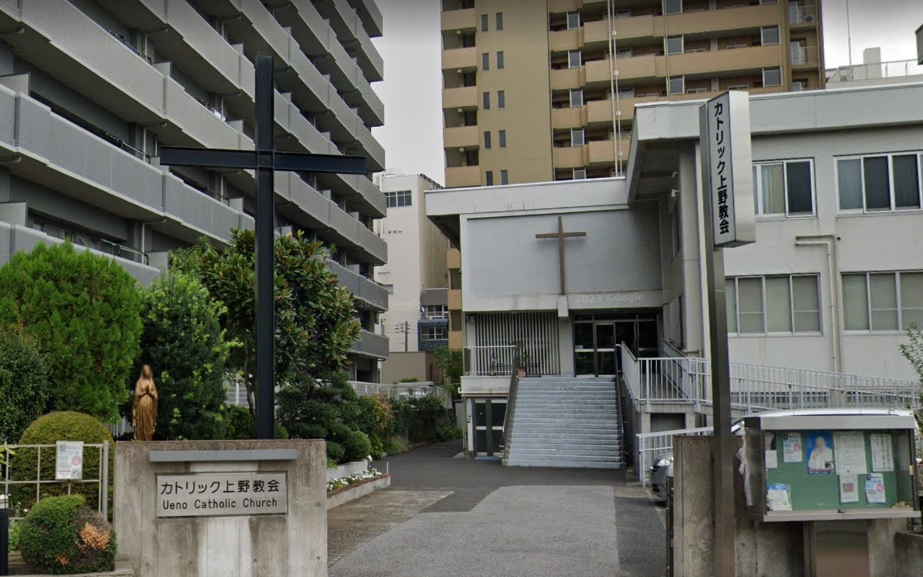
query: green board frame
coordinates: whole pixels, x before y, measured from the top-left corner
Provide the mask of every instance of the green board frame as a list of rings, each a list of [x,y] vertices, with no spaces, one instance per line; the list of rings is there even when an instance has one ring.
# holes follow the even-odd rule
[[[868,473],[877,473],[883,476],[885,487],[885,503],[869,503],[865,491],[866,474],[857,475],[858,503],[840,503],[839,473],[835,472],[831,474],[809,474],[807,463],[810,450],[806,448],[807,435],[818,431],[772,431],[775,435],[772,446],[776,451],[778,467],[765,469],[767,487],[771,484],[788,484],[792,511],[820,511],[856,509],[889,509],[899,502],[913,503],[912,491],[913,483],[908,471],[901,470],[898,461],[898,451],[902,449],[897,437],[907,434],[903,431],[885,430],[862,430],[864,440]],[[875,472],[872,468],[871,444],[870,439],[872,434],[886,434],[891,437],[893,461],[892,471]],[[802,461],[795,463],[785,463],[783,457],[782,436],[786,433],[796,433],[801,435],[802,443]],[[829,431],[834,438],[837,431]]]

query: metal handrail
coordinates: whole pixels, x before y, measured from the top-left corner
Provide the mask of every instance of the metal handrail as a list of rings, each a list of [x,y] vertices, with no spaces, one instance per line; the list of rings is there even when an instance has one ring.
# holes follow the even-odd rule
[[[501,439],[504,449],[504,458],[509,458],[509,449],[508,436],[511,431],[513,420],[513,413],[515,409],[516,401],[518,395],[520,358],[518,354],[513,358],[513,371],[512,373],[503,427],[501,434]]]

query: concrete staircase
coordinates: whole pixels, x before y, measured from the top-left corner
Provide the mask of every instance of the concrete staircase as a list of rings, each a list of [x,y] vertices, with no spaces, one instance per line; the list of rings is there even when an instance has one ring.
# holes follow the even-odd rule
[[[622,465],[622,436],[616,384],[612,378],[586,378],[544,377],[522,379],[519,383],[503,460],[503,465],[516,466],[617,469]]]

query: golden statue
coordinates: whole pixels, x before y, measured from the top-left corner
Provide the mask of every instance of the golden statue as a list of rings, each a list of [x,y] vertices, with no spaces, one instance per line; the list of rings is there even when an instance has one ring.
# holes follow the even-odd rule
[[[158,397],[151,367],[145,364],[142,368],[141,375],[137,381],[134,396],[132,425],[134,429],[134,439],[140,441],[152,441],[157,421]]]

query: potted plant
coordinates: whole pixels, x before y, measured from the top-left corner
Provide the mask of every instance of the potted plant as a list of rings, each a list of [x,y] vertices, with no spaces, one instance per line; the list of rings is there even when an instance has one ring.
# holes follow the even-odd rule
[[[518,377],[522,378],[526,376],[526,367],[528,363],[529,357],[529,353],[521,343],[517,343],[517,357]]]

